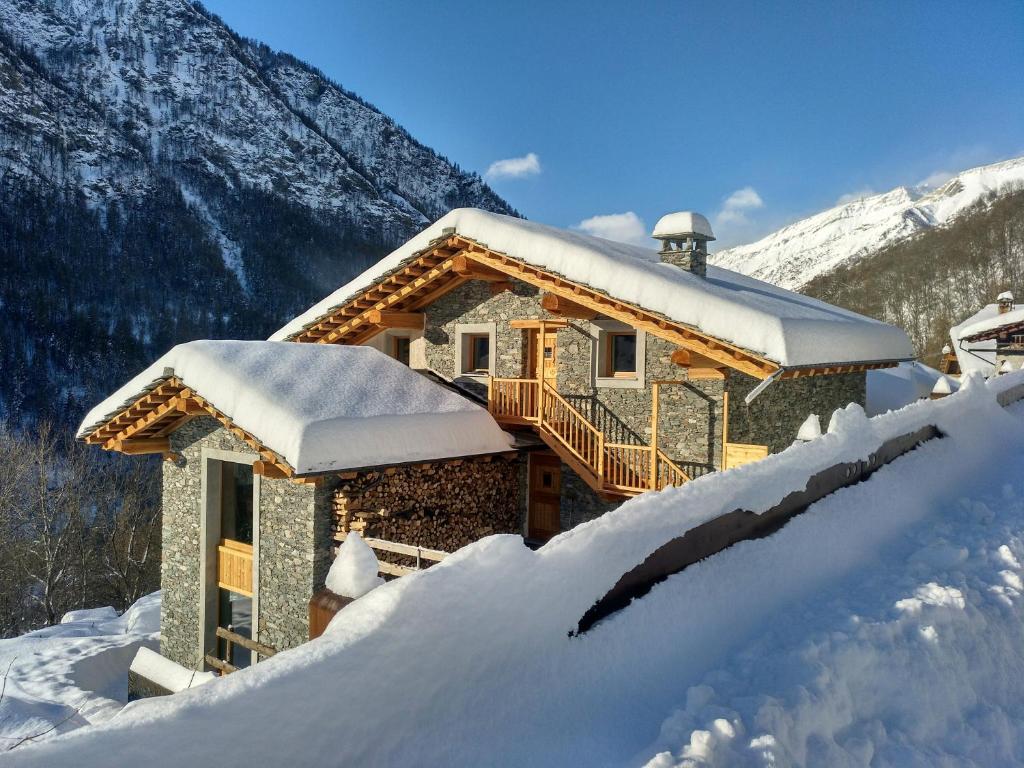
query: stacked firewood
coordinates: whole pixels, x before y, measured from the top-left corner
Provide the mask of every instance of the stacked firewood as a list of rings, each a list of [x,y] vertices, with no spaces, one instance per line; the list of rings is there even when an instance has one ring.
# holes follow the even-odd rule
[[[465,460],[391,468],[378,472],[361,473],[345,480],[334,495],[335,533],[358,531],[366,538],[376,538],[450,552],[487,535],[521,531],[519,505],[519,465],[512,460],[488,458],[473,461]]]

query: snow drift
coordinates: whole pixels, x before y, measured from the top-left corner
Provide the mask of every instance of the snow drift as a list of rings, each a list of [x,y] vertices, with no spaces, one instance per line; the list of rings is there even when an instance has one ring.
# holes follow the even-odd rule
[[[1014,373],[983,383],[973,378],[956,394],[868,420],[857,407],[836,412],[826,435],[761,461],[628,502],[600,519],[562,534],[536,552],[514,536],[493,536],[465,548],[432,569],[377,588],[342,611],[322,638],[203,688],[134,705],[112,722],[10,756],[11,765],[106,765],[113,753],[125,764],[174,765],[205,762],[226,729],[247,735],[217,757],[225,765],[691,765],[705,763],[916,765],[1013,762],[1024,748],[1024,607],[1020,565],[1024,551],[1024,419],[996,404],[995,391],[1024,385],[1024,374]],[[568,636],[581,614],[625,572],[662,543],[701,522],[738,508],[763,511],[819,470],[843,460],[864,459],[884,440],[931,423],[945,434],[877,472],[869,481],[833,494],[768,538],[741,543],[666,580],[644,597],[576,639]]]

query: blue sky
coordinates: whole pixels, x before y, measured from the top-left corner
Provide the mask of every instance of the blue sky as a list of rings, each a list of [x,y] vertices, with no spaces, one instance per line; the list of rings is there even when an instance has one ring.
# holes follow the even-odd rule
[[[392,116],[420,140],[467,168],[484,174],[502,159],[519,161],[494,167],[491,186],[530,219],[570,227],[596,216],[634,214],[597,222],[607,233],[632,238],[667,211],[693,208],[711,216],[722,245],[742,242],[835,203],[840,197],[912,184],[977,165],[1024,154],[1024,2],[751,2],[513,3],[289,0],[207,0],[205,4],[238,32],[303,58]]]

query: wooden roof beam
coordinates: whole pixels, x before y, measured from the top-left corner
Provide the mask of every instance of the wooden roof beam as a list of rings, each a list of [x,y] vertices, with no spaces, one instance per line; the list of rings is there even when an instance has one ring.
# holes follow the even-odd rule
[[[480,265],[472,261],[466,256],[462,254],[458,254],[452,258],[453,264],[452,271],[459,276],[464,278],[491,282],[502,282],[508,279],[506,275],[502,273]]]
[[[425,326],[425,314],[421,312],[408,312],[377,310],[367,312],[367,322],[372,325],[387,329],[423,330]]]
[[[599,314],[593,309],[566,298],[553,293],[545,293],[540,301],[543,309],[553,314],[563,317],[585,320],[593,320]]]
[[[118,441],[114,443],[113,450],[129,455],[141,455],[158,453],[162,454],[171,452],[168,438],[154,438],[152,439],[141,439]]]

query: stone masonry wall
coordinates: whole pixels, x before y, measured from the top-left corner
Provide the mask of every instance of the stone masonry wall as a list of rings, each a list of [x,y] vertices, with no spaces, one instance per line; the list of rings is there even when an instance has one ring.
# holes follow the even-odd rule
[[[686,371],[670,361],[671,354],[678,346],[648,334],[646,338],[646,386],[639,388],[612,388],[595,386],[593,356],[596,352],[590,322],[575,320],[558,332],[558,391],[601,428],[610,442],[649,444],[651,433],[651,382],[658,380],[686,380]],[[425,352],[428,365],[448,377],[458,378],[462,352],[457,346],[457,326],[461,324],[495,323],[495,375],[499,377],[521,377],[527,373],[527,333],[509,326],[510,319],[560,319],[540,308],[540,292],[534,287],[516,282],[515,289],[492,296],[487,283],[472,281],[450,292],[426,309]],[[722,381],[697,381],[663,386],[659,427],[659,446],[688,471],[698,474],[719,464],[720,456],[721,412]]]
[[[485,458],[421,464],[359,473],[357,477],[343,481],[334,494],[334,506],[338,531],[358,530],[365,536],[450,552],[488,535],[496,533],[520,533],[523,528],[520,499],[520,485],[523,459]]]
[[[171,450],[182,457],[177,463],[164,462],[162,498],[163,516],[161,582],[162,593],[161,614],[161,654],[182,665],[194,669],[202,669],[200,606],[200,596],[203,534],[201,530],[202,480],[201,452],[204,447],[249,453],[249,448],[211,418],[203,417],[188,422],[169,436]]]
[[[257,640],[281,650],[308,640],[308,599],[325,578],[330,559],[331,500],[335,485],[317,486],[260,478],[259,607]],[[170,435],[171,449],[182,457],[177,463],[163,463],[163,530],[161,654],[190,668],[201,668],[200,590],[202,574],[202,449],[207,448],[250,454],[251,449],[211,418],[201,417],[186,424]]]
[[[729,377],[729,442],[767,445],[772,453],[783,450],[794,442],[800,426],[810,413],[820,415],[823,429],[827,428],[832,412],[853,402],[864,406],[866,402],[866,374],[862,372],[825,376],[815,376],[774,382],[747,407],[743,399],[759,383],[752,377],[736,373]]]

